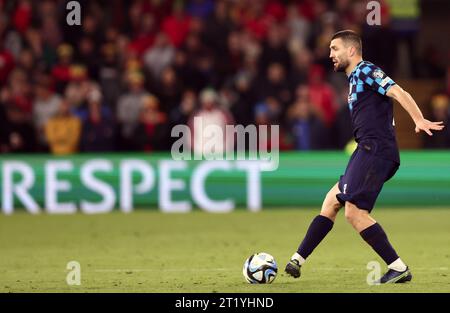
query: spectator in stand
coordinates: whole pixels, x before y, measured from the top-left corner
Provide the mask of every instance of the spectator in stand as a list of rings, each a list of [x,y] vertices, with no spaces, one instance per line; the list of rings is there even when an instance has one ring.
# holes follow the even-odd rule
[[[49,119],[45,125],[45,132],[47,141],[50,147],[50,150],[53,154],[60,155],[70,154],[78,152],[80,136],[81,134],[81,122],[79,118],[71,113],[71,109],[69,104],[66,100],[62,100],[56,115]]]
[[[200,72],[199,66],[201,61],[204,57],[208,55],[209,51],[207,49],[201,41],[200,35],[192,33],[187,36],[186,40],[181,49],[186,53],[187,63],[189,67],[193,69],[196,73],[196,77],[199,77],[203,79],[203,81],[196,84],[201,84],[205,85],[209,83],[206,79]]]
[[[255,109],[255,120],[261,118],[265,121],[270,125],[280,125],[283,119],[283,108],[280,102],[276,98],[272,97],[269,97],[264,100],[256,104]],[[257,122],[260,123],[262,122]]]
[[[5,86],[0,89],[0,152],[4,153],[13,152],[35,152],[35,134],[29,118],[31,115],[15,102],[16,99],[13,97],[11,89],[9,86]]]
[[[187,125],[190,117],[197,108],[197,97],[195,91],[191,89],[188,89],[184,91],[181,101],[179,105],[173,109],[170,115],[170,121],[172,126],[183,124],[181,125]]]
[[[280,151],[291,150],[293,147],[292,141],[290,135],[282,124],[280,125],[278,121],[280,118],[280,104],[276,99],[270,98],[267,101],[259,103],[255,108],[255,123],[258,133],[258,149],[267,151],[271,151],[273,149],[279,149]],[[273,138],[272,136],[274,127],[278,127],[278,137],[275,132]],[[263,138],[261,131],[267,130]]]
[[[166,114],[159,109],[159,101],[154,95],[147,95],[142,98],[141,103],[141,109],[139,118],[139,122],[136,127],[133,134],[133,140],[137,150],[149,152],[153,151],[166,150],[169,148],[169,142],[168,138],[169,132]]]
[[[32,12],[31,1],[29,0],[19,0],[15,10],[12,16],[12,22],[14,26],[21,34],[25,33],[31,24],[32,18]]]
[[[25,42],[23,44],[30,48],[34,56],[38,62],[35,66],[36,69],[42,71],[52,67],[56,63],[57,55],[56,49],[52,50],[45,47],[43,41],[42,36],[39,31],[39,30],[34,28],[30,28],[25,34],[24,38],[21,38],[21,42]]]
[[[191,18],[184,12],[182,2],[176,1],[173,6],[172,14],[166,17],[163,21],[161,26],[163,31],[166,33],[170,40],[173,45],[178,48],[183,44],[186,38],[189,31],[190,24]]]
[[[335,93],[331,86],[326,82],[324,77],[325,73],[323,67],[317,65],[313,65],[310,69],[308,78],[309,82],[308,86],[309,90],[309,94],[311,101],[319,113],[319,117],[320,117],[327,128],[331,127],[334,121],[336,112],[337,105],[335,101],[336,98]]]
[[[194,89],[197,93],[201,88],[202,83],[199,78],[199,73],[195,71],[195,70],[188,61],[186,52],[182,50],[177,50],[175,54],[174,62],[172,66],[183,85],[185,89]]]
[[[82,32],[79,32],[81,36],[74,41],[69,42],[74,48],[79,41],[80,41],[81,37],[88,37],[92,39],[96,43],[100,43],[104,37],[104,30],[101,25],[102,12],[95,8],[96,5],[94,1],[92,8],[89,13],[84,15],[81,24]],[[66,39],[71,36],[67,36]]]
[[[352,123],[351,118],[351,114],[350,110],[348,106],[348,90],[342,88],[338,94],[339,95],[338,102],[339,107],[336,113],[336,117],[332,129],[329,142],[333,145],[329,148],[342,150],[346,147],[348,143],[354,141],[353,136]]]
[[[31,92],[31,86],[28,80],[27,74],[21,69],[15,68],[10,74],[8,82],[7,87],[9,98],[9,103],[16,106],[20,109],[25,113],[29,114],[31,113],[32,105],[31,101],[32,97]]]
[[[161,110],[168,114],[180,103],[182,91],[183,87],[178,79],[176,71],[171,67],[166,67],[161,74],[159,83],[157,86],[156,93],[158,98],[161,102]]]
[[[289,30],[289,42],[297,41],[300,48],[304,48],[307,43],[310,25],[309,21],[305,17],[301,15],[297,3],[292,3],[288,5],[287,12],[287,18],[286,23]]]
[[[289,84],[286,77],[286,73],[285,69],[282,64],[278,63],[271,63],[268,68],[266,75],[258,85],[258,89],[260,97],[264,99],[270,97],[275,98],[282,106],[284,108],[289,104],[292,98],[292,95]]]
[[[214,11],[209,18],[206,19],[205,24],[205,28],[204,37],[206,45],[212,49],[216,55],[220,55],[224,53],[227,49],[227,38],[233,27],[233,25],[228,15],[228,4],[226,0],[217,0],[219,1],[214,1],[215,3]]]
[[[71,109],[73,113],[79,117],[82,123],[89,119],[90,110],[90,106],[95,106],[99,108],[101,115],[109,121],[113,122],[114,121],[112,112],[109,106],[105,105],[105,102],[100,88],[98,84],[93,81],[87,81],[81,84],[79,89],[83,94],[83,100],[81,105],[77,106],[71,105]]]
[[[139,72],[130,72],[127,77],[128,88],[128,92],[119,98],[117,106],[117,120],[119,124],[120,134],[120,146],[121,150],[127,150],[133,148],[130,144],[132,141],[133,132],[137,125],[141,108],[142,98],[149,95],[144,88],[144,76]]]
[[[319,25],[320,32],[315,40],[314,49],[315,59],[315,63],[320,65],[328,72],[332,72],[333,70],[332,64],[329,57],[330,52],[329,45],[334,34],[337,30],[335,26],[337,24],[336,17],[335,13],[330,11],[326,11],[319,17],[320,27]]]
[[[87,152],[103,152],[114,151],[115,147],[114,143],[115,137],[115,124],[110,111],[108,107],[102,105],[102,95],[98,89],[94,88],[89,93],[87,97],[87,107],[86,112],[82,114],[87,116],[83,117],[82,133],[80,147],[80,151]]]
[[[239,23],[241,23],[245,30],[249,32],[259,40],[264,40],[267,36],[268,31],[272,24],[276,22],[276,18],[269,12],[269,8],[266,4],[266,1],[243,1],[240,8],[240,18]]]
[[[28,153],[36,151],[36,144],[34,128],[33,127],[29,120],[29,114],[18,107],[10,104],[6,106],[6,119],[7,117],[6,125],[2,125],[2,131],[3,143],[1,144],[3,153]]]
[[[62,93],[66,86],[69,82],[71,78],[70,68],[71,68],[73,57],[73,48],[68,44],[62,44],[57,48],[58,58],[58,63],[53,66],[51,73],[53,78],[56,83],[56,90],[58,93]]]
[[[15,65],[14,58],[10,51],[4,47],[3,41],[1,38],[2,34],[0,30],[0,86],[3,86],[8,80],[9,75],[10,73],[13,69]],[[0,13],[0,24],[2,23],[1,19],[7,19],[4,15]]]
[[[65,100],[69,103],[71,110],[75,112],[78,112],[86,106],[86,101],[87,95],[92,84],[88,81],[76,82],[78,81],[71,81],[67,86],[65,90],[64,96]]]
[[[233,84],[233,99],[231,105],[231,110],[236,121],[236,124],[238,124],[246,126],[254,123],[254,107],[256,100],[255,92],[252,88],[252,79],[248,73],[242,72],[237,75],[234,79]]]
[[[100,61],[99,56],[97,53],[98,49],[92,37],[83,36],[78,43],[78,50],[77,48],[78,53],[76,56],[76,60],[78,64],[82,64],[86,66],[87,72],[87,76],[96,80],[98,80],[99,68]]]
[[[136,51],[139,56],[142,56],[144,52],[148,49],[154,44],[156,33],[155,20],[154,16],[150,13],[144,13],[139,20],[140,25],[136,32],[132,34],[134,39],[130,42],[130,46]]]
[[[306,48],[301,48],[292,56],[293,60],[292,62],[293,64],[290,69],[289,78],[289,82],[292,89],[301,84],[306,84],[308,81],[308,76],[310,67],[312,63],[313,57],[311,52]]]
[[[214,8],[214,1],[212,0],[194,0],[189,2],[189,3],[186,7],[186,11],[189,15],[201,18],[206,18],[213,12]]]
[[[102,91],[105,104],[109,106],[111,109],[115,109],[116,103],[120,96],[122,90],[121,85],[121,76],[120,69],[118,63],[118,57],[116,48],[113,43],[108,43],[102,46],[102,57],[101,64],[99,70],[99,82]]]
[[[200,110],[193,114],[188,122],[191,132],[192,137],[191,144],[192,149],[195,155],[206,156],[211,154],[217,154],[221,155],[227,151],[235,149],[231,144],[233,139],[226,136],[226,125],[233,125],[234,123],[232,116],[228,111],[219,107],[218,100],[218,96],[215,90],[211,89],[204,89],[200,95]],[[206,132],[211,129],[211,125],[220,129],[221,134]]]
[[[40,40],[42,40],[42,46],[44,50],[44,54],[50,59],[54,58],[54,51],[63,41],[63,37],[61,23],[61,15],[56,2],[47,0],[45,1],[33,1],[37,6],[37,10],[40,12],[37,25],[40,25],[39,30]],[[77,40],[72,40],[68,41],[68,43],[73,43],[74,45],[79,42],[78,37]],[[37,15],[33,15],[33,20],[36,20],[35,17]]]
[[[7,88],[1,88],[0,91],[0,130],[6,129],[7,125],[8,125],[7,108],[9,96],[9,92]],[[0,152],[2,152],[6,151],[7,136],[5,132],[4,131],[0,131]]]
[[[170,129],[178,125],[188,125],[189,121],[191,117],[196,111],[198,107],[197,94],[193,89],[186,89],[183,94],[182,99],[180,103],[177,107],[173,109],[169,116],[170,120]],[[190,138],[182,137],[182,139],[184,142],[183,146],[189,147],[190,143]],[[175,143],[180,137],[170,137],[169,141],[171,142],[171,148],[173,143]]]
[[[139,1],[133,1],[132,3],[131,1],[127,7],[129,9],[125,12],[127,13],[125,22],[126,24],[124,28],[127,37],[132,37],[139,33],[142,21],[142,15],[144,11],[143,8],[143,3]]]
[[[287,114],[288,124],[294,138],[294,145],[296,150],[314,150],[326,148],[326,133],[325,128],[321,120],[319,119],[314,111],[314,107],[310,101],[308,87],[304,85],[301,85],[297,94],[297,98],[296,100],[289,109]]]
[[[28,74],[24,70],[20,68],[15,68],[10,74],[8,83],[10,94],[11,99],[11,103],[18,107],[24,112],[31,115],[32,107],[32,92]]]
[[[173,7],[174,1],[174,0],[159,0],[155,1],[136,1],[137,4],[141,6],[140,11],[143,12],[147,12],[153,15],[155,19],[155,25],[161,25],[163,19],[171,13]]]
[[[277,63],[281,64],[287,70],[290,66],[290,55],[287,46],[286,35],[287,37],[287,29],[283,26],[279,24],[272,24],[268,31],[267,39],[264,43],[262,47],[262,54],[260,58],[260,68],[262,72],[265,72],[270,64]]]
[[[164,68],[165,68],[172,64],[175,56],[175,49],[170,43],[165,33],[161,32],[156,36],[155,44],[145,52],[143,57],[145,65],[152,75],[154,79],[158,78],[161,74]]]
[[[217,72],[218,76],[222,78],[222,83],[226,81],[228,77],[232,76],[242,68],[244,55],[243,54],[242,40],[243,38],[239,32],[230,30],[221,45],[215,42],[214,46],[220,46],[221,51],[214,52],[216,57],[215,68]]]
[[[45,137],[44,127],[49,119],[57,113],[60,106],[60,102],[62,101],[61,97],[52,90],[52,84],[50,76],[40,76],[36,82],[34,90],[35,99],[33,105],[33,116],[32,116],[34,125],[38,138],[39,147],[41,151],[46,151],[47,147],[46,136]]]

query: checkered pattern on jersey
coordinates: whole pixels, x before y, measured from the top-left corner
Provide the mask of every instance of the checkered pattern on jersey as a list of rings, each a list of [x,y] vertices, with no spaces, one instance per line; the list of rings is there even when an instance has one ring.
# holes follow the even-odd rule
[[[351,111],[355,103],[360,97],[364,92],[377,92],[382,95],[386,95],[387,92],[391,86],[395,85],[395,82],[388,76],[377,66],[369,62],[365,61],[361,61],[352,72],[348,77],[349,83],[349,89],[348,104]]]

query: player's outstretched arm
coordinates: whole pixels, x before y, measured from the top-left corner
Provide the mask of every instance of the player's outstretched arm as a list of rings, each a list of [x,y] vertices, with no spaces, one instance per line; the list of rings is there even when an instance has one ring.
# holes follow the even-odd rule
[[[442,121],[438,122],[433,122],[428,120],[423,117],[423,115],[415,101],[410,94],[397,85],[393,85],[387,92],[386,95],[394,99],[399,102],[412,118],[415,124],[415,132],[417,133],[421,131],[421,130],[432,136],[431,130],[443,130],[444,126]]]

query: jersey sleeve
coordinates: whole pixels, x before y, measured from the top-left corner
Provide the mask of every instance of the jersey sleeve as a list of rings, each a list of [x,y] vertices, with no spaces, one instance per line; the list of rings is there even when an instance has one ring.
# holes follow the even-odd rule
[[[364,84],[369,86],[373,90],[381,94],[385,96],[389,88],[396,84],[393,80],[382,71],[378,66],[371,64],[366,64],[361,67],[358,77]]]

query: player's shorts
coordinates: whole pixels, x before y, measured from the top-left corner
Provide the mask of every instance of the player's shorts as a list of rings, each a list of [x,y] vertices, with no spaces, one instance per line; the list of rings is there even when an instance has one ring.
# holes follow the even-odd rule
[[[352,155],[346,169],[345,174],[340,177],[338,186],[340,193],[336,195],[338,201],[343,205],[348,201],[354,204],[359,208],[371,212],[384,183],[390,179],[395,174],[399,167],[398,163],[390,160],[384,159],[375,153],[377,147],[376,142],[368,141],[366,142],[360,142],[357,148]]]

